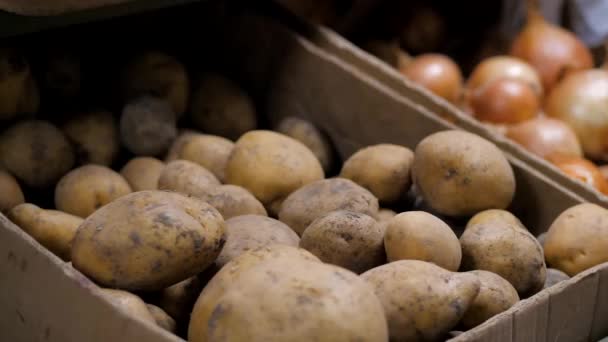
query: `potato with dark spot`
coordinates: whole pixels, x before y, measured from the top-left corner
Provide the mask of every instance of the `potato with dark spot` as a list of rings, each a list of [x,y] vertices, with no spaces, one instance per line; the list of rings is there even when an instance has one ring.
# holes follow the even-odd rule
[[[326,136],[322,134],[322,132],[310,122],[300,118],[294,117],[285,117],[278,125],[275,130],[280,133],[287,135],[299,141],[309,148],[315,155],[320,162],[325,172],[331,171],[333,155],[331,145]]]
[[[563,281],[570,279],[570,277],[565,273],[559,270],[551,268],[547,268],[547,275],[543,289],[545,289],[557,284]]]
[[[361,149],[351,156],[344,164],[341,171],[340,176],[351,180],[372,192],[378,199],[382,203],[394,203],[406,195],[411,185],[411,168],[414,158],[413,152],[407,148],[402,146],[390,144],[380,144]]]
[[[55,205],[58,210],[74,215],[85,218],[103,206],[123,196],[132,192],[131,188],[128,183],[121,175],[110,169],[103,166],[90,164],[75,169],[66,174],[58,183],[55,189]]]
[[[83,222],[82,218],[59,211],[42,209],[33,204],[25,203],[14,207],[8,212],[7,217],[42,245],[61,258],[66,261],[70,260],[71,247],[73,239],[79,226]]]
[[[145,302],[139,297],[129,292],[115,289],[100,289],[101,294],[122,311],[133,317],[156,325],[156,321],[150,312]]]
[[[546,267],[542,248],[534,236],[521,225],[504,215],[486,216],[481,221],[479,217],[472,218],[460,238],[462,249],[462,261],[461,270],[483,270],[495,273],[507,280],[512,284],[522,298],[526,298],[542,290],[546,276]]]
[[[121,169],[120,173],[129,184],[134,192],[146,190],[158,190],[158,183],[161,173],[165,167],[165,164],[161,161],[155,158],[149,157],[137,157],[132,159]]]
[[[258,248],[279,244],[297,247],[300,241],[299,236],[290,228],[283,223],[277,220],[268,217],[256,215],[244,215],[231,218],[226,221],[226,242],[222,251],[215,262],[218,267],[222,267],[240,255],[250,250],[254,250]]]
[[[471,274],[450,272],[433,264],[416,260],[400,260],[372,269],[361,275],[363,280],[371,284],[383,305],[389,328],[390,341],[435,341],[441,338],[456,326],[480,291],[480,283],[477,277]]]
[[[509,309],[519,301],[519,297],[515,288],[506,280],[498,275],[491,272],[483,271],[473,271],[469,273],[477,276],[481,285],[479,293],[466,312],[460,323],[467,329],[471,329],[481,324],[490,318]]]
[[[158,182],[158,190],[170,190],[201,198],[211,189],[220,185],[220,183],[214,175],[207,169],[193,162],[182,160],[175,160],[167,164],[161,172]]]
[[[185,140],[176,147],[172,148],[173,152],[171,156],[172,160],[179,159],[191,161],[196,163],[206,168],[214,174],[221,182],[225,182],[225,170],[228,159],[234,147],[234,143],[227,139],[218,136],[199,134],[192,134]]]
[[[200,276],[196,275],[166,288],[162,290],[159,301],[159,306],[179,323],[187,323],[188,320],[193,307],[204,286]]]
[[[0,166],[7,170],[26,185],[32,187],[47,187],[52,185],[62,176],[71,169],[74,163],[74,152],[68,140],[62,132],[47,121],[29,120],[17,123],[4,131],[0,136]]]
[[[428,213],[420,211],[413,211],[400,214],[391,219],[388,223],[384,237],[384,245],[389,262],[408,259],[420,260],[430,262],[448,270],[455,272],[459,269],[462,256],[461,247],[458,238],[449,226],[444,222],[438,218]]]
[[[0,212],[5,213],[17,205],[21,204],[25,202],[25,198],[20,186],[15,178],[9,173],[1,169],[0,170],[0,194],[2,194],[0,197]]]
[[[62,129],[70,141],[74,144],[78,163],[81,164],[97,164],[105,166],[109,166],[113,163],[117,156],[120,148],[120,142],[118,124],[111,113],[106,111],[94,111],[74,116],[63,125]]]
[[[220,212],[225,219],[229,219],[233,217],[244,215],[258,215],[267,216],[267,212],[263,205],[249,192],[244,188],[234,185],[222,185],[220,186],[212,187],[201,193],[197,193],[198,197],[210,204]]]
[[[98,283],[107,286],[129,290],[153,291],[162,289],[186,279],[203,271],[214,262],[223,247],[224,241],[225,224],[219,212],[205,202],[173,192],[151,191],[142,191],[125,196],[103,207],[88,217],[78,230],[72,246],[72,260],[74,267]]]
[[[324,262],[343,267],[359,274],[386,262],[383,243],[383,231],[378,222],[368,215],[351,211],[341,210],[331,212],[318,218],[307,227],[302,236],[300,247],[306,249]]]
[[[278,216],[280,220],[290,227],[300,235],[302,235],[307,227],[316,219],[330,212],[338,210],[346,210],[363,213],[375,218],[378,212],[378,200],[369,191],[349,180],[342,178],[333,178],[314,182],[302,187],[295,191],[286,198],[282,205]]]
[[[418,191],[431,208],[439,214],[450,216],[470,216],[487,209],[504,209],[509,206],[514,196],[516,186],[513,170],[501,150],[492,143],[476,135],[462,131],[453,130],[436,133],[426,137],[416,147],[413,166],[413,177]]]
[[[548,231],[544,245],[544,255],[549,266],[560,270],[571,276],[595,266],[608,261],[608,210],[595,204],[585,203],[569,208],[557,217]]]
[[[154,305],[146,304],[148,310],[154,319],[157,325],[166,330],[175,333],[176,329],[176,324],[175,320],[164,311],[160,308]]]

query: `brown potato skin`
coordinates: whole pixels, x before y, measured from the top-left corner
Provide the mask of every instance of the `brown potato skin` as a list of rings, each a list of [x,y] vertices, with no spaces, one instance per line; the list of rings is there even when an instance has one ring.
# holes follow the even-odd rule
[[[439,339],[455,327],[479,292],[480,283],[476,276],[464,273],[456,273],[445,270],[433,264],[417,260],[401,260],[375,268],[361,275],[362,279],[371,284],[383,305],[388,324],[391,341],[434,341]]]
[[[214,175],[208,170],[196,163],[184,160],[175,160],[168,163],[162,171],[158,181],[158,190],[170,190],[197,197],[202,197],[210,189],[220,185],[220,183]]]
[[[53,125],[45,121],[35,120],[20,121],[0,134],[0,165],[28,186],[37,188],[51,186],[74,165],[74,152],[68,140],[62,132]]]
[[[219,212],[209,205],[195,198],[171,192],[153,191],[143,191],[127,195],[105,206],[87,218],[78,231],[72,245],[72,260],[74,267],[101,285],[130,290],[154,291],[160,290],[201,272],[214,262],[223,247],[225,224]]]
[[[508,281],[498,275],[491,272],[483,271],[473,271],[469,273],[476,275],[480,281],[481,286],[479,293],[466,312],[460,323],[467,329],[471,329],[481,324],[490,318],[509,309],[519,301],[519,297],[517,291]]]
[[[413,211],[399,214],[393,218],[388,222],[384,238],[384,245],[389,262],[400,260],[411,259],[430,262],[450,271],[455,272],[459,269],[462,257],[461,247],[457,236],[447,224],[438,218],[428,213],[420,211]]]
[[[5,213],[14,207],[25,202],[24,195],[19,184],[15,178],[9,173],[1,169],[0,170],[0,194],[2,194],[0,197],[0,212]]]
[[[361,213],[343,210],[331,212],[318,218],[309,225],[302,235],[300,246],[313,254],[326,263],[337,265],[359,274],[386,262],[386,256],[384,252],[383,237],[384,231],[376,220],[369,216]]]
[[[321,133],[321,131],[310,122],[301,118],[293,117],[286,117],[276,126],[276,131],[291,137],[299,141],[309,148],[315,155],[320,162],[325,172],[330,171],[332,167],[333,151],[331,145],[326,136]]]
[[[80,224],[84,221],[82,218],[59,211],[55,210],[44,210],[32,204],[25,203],[16,206],[8,212],[7,217],[42,245],[65,261],[70,261],[70,257],[72,241]]]
[[[467,132],[454,130],[435,133],[425,138],[416,146],[413,168],[414,181],[419,192],[430,207],[440,214],[451,216],[470,216],[487,209],[504,209],[509,206],[514,196],[516,184],[512,168],[502,152],[492,143],[476,135]]]
[[[349,180],[342,178],[333,178],[313,182],[300,188],[289,195],[282,204],[278,215],[279,219],[290,227],[300,235],[302,235],[307,227],[316,219],[323,215],[336,210],[348,210],[365,214],[375,218],[378,211],[378,201],[369,191]]]
[[[544,255],[549,265],[564,272],[571,277],[587,269],[608,261],[608,210],[594,204],[584,203],[568,209],[558,216],[549,229],[544,242]]]
[[[162,290],[159,301],[159,305],[164,311],[181,324],[188,321],[191,312],[195,302],[200,294],[204,286],[204,284],[199,275],[196,275],[166,288]]]
[[[156,324],[154,317],[150,312],[145,302],[139,297],[129,292],[115,289],[108,289],[102,288],[100,290],[101,294],[126,313],[141,320]]]
[[[244,188],[234,185],[222,185],[209,188],[204,192],[199,194],[199,198],[200,198],[208,203],[218,210],[226,220],[238,216],[249,214],[267,216],[267,212],[263,205],[249,192]]]
[[[85,218],[103,206],[119,198],[132,192],[131,188],[128,183],[121,175],[106,167],[98,165],[90,164],[74,169],[61,178],[55,189],[55,205],[58,210],[74,215]]]
[[[161,173],[165,166],[163,162],[155,158],[149,157],[137,157],[132,159],[121,169],[120,173],[129,184],[133,192],[148,190],[158,190],[158,182]]]
[[[411,185],[411,168],[414,158],[413,152],[407,148],[402,146],[390,144],[380,144],[367,147],[358,151],[349,158],[344,164],[341,171],[340,176],[351,180],[372,192],[378,199],[382,203],[393,203],[405,196]]]
[[[222,137],[202,134],[192,134],[187,138],[180,142],[172,148],[173,152],[171,156],[172,160],[179,159],[192,161],[204,167],[213,173],[221,183],[225,181],[225,169],[230,155],[234,147],[234,143],[231,141]]]
[[[174,319],[170,316],[161,308],[151,304],[146,304],[148,310],[154,319],[157,325],[166,330],[170,332],[175,333],[176,329],[176,323]]]
[[[97,164],[105,166],[110,166],[117,157],[120,147],[120,139],[119,135],[118,124],[111,113],[106,111],[95,111],[77,115],[70,119],[62,126],[62,130],[75,147],[77,162],[82,165],[85,164]]]

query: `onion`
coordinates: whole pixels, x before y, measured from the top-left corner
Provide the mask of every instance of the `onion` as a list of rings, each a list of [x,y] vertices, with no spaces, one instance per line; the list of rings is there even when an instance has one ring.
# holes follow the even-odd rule
[[[553,156],[548,159],[561,170],[570,177],[580,180],[589,185],[595,188],[599,191],[605,194],[608,194],[608,183],[597,166],[588,160],[583,158],[575,157]]]
[[[603,178],[608,181],[608,165],[602,165],[604,166],[600,166],[599,169],[602,174]]]
[[[446,35],[446,23],[441,14],[431,7],[422,5],[413,9],[411,19],[407,21],[400,36],[401,45],[408,51],[415,53],[426,53],[438,50],[444,42]]]
[[[531,152],[543,158],[559,155],[570,157],[582,157],[582,151],[581,146],[577,137],[573,130],[566,124],[559,120],[542,117],[538,117],[510,127],[507,132],[507,137],[518,143]]]
[[[542,83],[538,74],[535,69],[526,62],[518,58],[509,56],[494,56],[484,60],[476,66],[468,80],[466,86],[469,91],[474,91],[500,78],[509,78],[522,81],[528,84],[536,93],[541,98],[543,94]]]
[[[551,91],[545,104],[545,111],[547,115],[564,121],[574,129],[582,145],[585,155],[591,159],[602,160],[608,160],[608,71],[597,69],[591,69],[570,74]]]
[[[470,94],[470,107],[475,117],[482,121],[497,123],[515,124],[535,117],[539,112],[540,106],[538,96],[528,84],[519,80],[506,78],[501,78],[489,83]]]
[[[417,83],[450,102],[456,103],[460,97],[462,92],[462,74],[457,64],[448,57],[440,54],[424,54],[415,58],[404,66],[399,67],[400,72],[407,78]]]

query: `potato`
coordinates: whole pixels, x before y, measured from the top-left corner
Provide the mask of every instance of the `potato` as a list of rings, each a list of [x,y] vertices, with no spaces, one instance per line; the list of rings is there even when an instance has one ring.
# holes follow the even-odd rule
[[[278,220],[263,216],[255,215],[245,215],[234,217],[226,221],[226,242],[222,250],[215,263],[220,268],[247,251],[277,244],[287,245],[297,247],[300,241],[299,236],[290,228]]]
[[[467,132],[454,130],[441,132],[430,135],[421,141],[416,148],[413,166],[413,178],[419,192],[432,209],[441,214],[451,216],[469,216],[487,209],[505,209],[511,204],[515,191],[515,180],[512,168],[502,152],[492,143],[478,136]]]
[[[548,268],[547,270],[547,274],[545,282],[543,289],[545,289],[557,284],[563,281],[570,279],[570,277],[565,273],[561,271],[556,269]]]
[[[301,236],[300,247],[307,250],[324,262],[340,266],[357,273],[361,273],[386,262],[383,244],[383,231],[378,223],[370,216],[356,212],[344,210],[330,212],[318,218],[309,225]]]
[[[575,275],[587,269],[608,261],[608,210],[594,204],[586,203],[571,207],[559,215],[548,230],[544,246],[544,253],[546,260],[550,267],[558,269],[571,276]]]
[[[372,269],[361,275],[362,279],[372,285],[383,306],[388,323],[391,341],[433,341],[438,340],[455,327],[479,292],[480,288],[480,283],[477,277],[471,274],[450,272],[430,263],[416,260],[400,260]]]
[[[326,136],[321,133],[312,123],[303,119],[295,117],[287,117],[282,119],[275,130],[280,133],[284,134],[301,142],[311,150],[320,162],[325,172],[331,171],[333,155],[331,145]]]
[[[70,51],[62,48],[46,50],[42,58],[44,64],[42,68],[42,78],[43,91],[45,95],[45,102],[49,100],[54,104],[67,105],[78,103],[78,97],[81,93],[83,80],[82,73],[82,66],[81,57],[76,54],[75,51]],[[48,106],[47,102],[44,107]]]
[[[206,194],[208,190],[221,184],[212,173],[203,167],[195,163],[184,160],[175,160],[167,164],[162,171],[158,181],[158,189],[163,190],[170,190],[197,197],[201,197]]]
[[[129,184],[131,188],[134,192],[146,190],[158,190],[158,183],[161,173],[165,167],[165,164],[161,161],[155,158],[149,157],[137,157],[132,159],[121,169],[120,173]]]
[[[106,111],[94,111],[74,116],[61,127],[63,131],[75,147],[78,164],[97,164],[105,166],[110,166],[117,157],[120,147],[118,124],[111,113]]]
[[[0,212],[6,213],[11,209],[17,205],[24,203],[25,201],[24,195],[16,179],[9,173],[1,169],[0,170],[0,194],[3,194],[0,197]]]
[[[63,133],[53,125],[45,121],[33,120],[28,120],[17,123],[4,131],[0,136],[0,165],[28,186],[37,188],[51,186],[74,165],[74,153],[69,142]]]
[[[256,129],[257,125],[257,119],[254,105],[248,94],[235,83],[225,77],[215,74],[208,74],[203,76],[200,82],[194,91],[192,96],[191,115],[192,120],[195,126],[206,133],[222,136],[233,140],[237,139],[246,132]]]
[[[346,210],[363,213],[372,217],[376,217],[378,210],[378,201],[369,191],[349,180],[341,178],[333,178],[331,179],[321,180],[308,184],[293,192],[283,203],[278,216],[280,220],[290,227],[300,235],[302,235],[307,227],[316,219],[323,215],[336,210]]]
[[[135,317],[141,320],[149,322],[156,325],[156,321],[148,309],[146,303],[139,297],[126,291],[111,289],[100,289],[101,294],[113,304],[118,307],[124,312],[133,317]]]
[[[177,134],[176,119],[170,105],[167,101],[149,96],[145,96],[134,100],[130,102],[124,107],[120,121],[120,131],[121,139],[125,147],[134,154],[142,156],[157,156],[167,152]]]
[[[319,162],[311,151],[301,143],[291,138],[281,134],[269,131],[252,131],[245,134],[237,141],[226,166],[226,183],[242,186],[248,190],[266,206],[270,207],[277,203],[281,203],[290,193],[306,184],[324,178],[324,172]]]
[[[397,215],[397,213],[390,209],[382,208],[378,210],[377,218],[378,222],[387,222]]]
[[[263,205],[250,193],[245,189],[241,187],[233,185],[223,185],[209,188],[204,193],[200,193],[199,197],[217,209],[222,215],[224,219],[229,219],[233,217],[245,215],[256,215],[267,216],[267,212]]]
[[[538,241],[544,249],[544,244],[546,239],[547,233],[548,232],[543,232],[536,237]]]
[[[38,112],[40,101],[39,91],[31,72],[30,65],[21,52],[15,49],[5,47],[0,49],[0,121],[12,119],[21,114],[33,114]]]
[[[519,301],[519,297],[517,291],[508,281],[498,275],[491,272],[483,271],[473,271],[469,273],[476,275],[480,281],[481,286],[479,293],[466,312],[460,323],[467,329],[471,329],[481,324],[490,318],[509,309]]]
[[[166,330],[175,333],[176,329],[176,324],[175,320],[164,311],[160,308],[154,305],[146,304],[148,310],[154,319],[157,325]]]
[[[160,290],[203,271],[212,264],[219,254],[224,243],[225,224],[220,214],[209,205],[199,200],[176,193],[156,191],[142,191],[125,196],[105,206],[87,218],[79,229],[73,242],[72,253],[72,260],[74,267],[100,284],[128,290],[140,290],[149,291]]]
[[[462,261],[461,270],[486,270],[497,274],[509,281],[515,288],[520,296],[524,298],[532,295],[541,290],[545,281],[546,273],[546,267],[543,255],[543,249],[533,235],[516,222],[500,214],[495,216],[484,215],[485,219],[473,217],[460,238],[462,249]]]
[[[400,214],[389,220],[384,237],[384,245],[389,262],[407,259],[421,260],[433,263],[445,269],[455,272],[459,269],[462,257],[461,247],[458,238],[449,226],[438,218],[428,213],[420,211],[413,211]]]
[[[56,187],[55,192],[55,205],[58,210],[74,215],[85,218],[103,206],[127,194],[131,193],[131,189],[128,183],[121,175],[106,167],[97,165],[90,164],[74,169],[61,178]]]
[[[173,57],[157,51],[149,51],[136,56],[125,69],[122,76],[121,87],[123,98],[126,102],[145,95],[150,95],[164,99],[171,104],[172,111],[178,116],[181,116],[186,110],[188,104],[190,83],[184,66],[177,60]]]
[[[193,137],[203,135],[194,130],[188,129],[178,130],[178,134],[175,140],[174,140],[165,157],[165,162],[173,161],[179,159],[183,159],[179,157],[184,145],[192,139]]]
[[[219,301],[227,291],[243,273],[245,273],[254,268],[259,264],[272,259],[281,259],[290,261],[295,260],[302,259],[313,262],[321,262],[318,258],[304,250],[290,246],[279,244],[260,248],[246,252],[225,265],[207,284],[198,298],[192,311],[188,332],[188,342],[200,342],[208,340],[208,323]]]
[[[351,156],[344,164],[341,171],[340,176],[351,180],[367,189],[378,198],[381,203],[394,203],[406,195],[411,185],[411,179],[410,172],[414,157],[412,151],[405,147],[389,144],[380,144],[361,149]]]
[[[274,258],[258,264],[247,271],[240,274],[215,303],[211,316],[206,322],[195,311],[191,319],[189,341],[269,341],[386,341],[388,337],[387,326],[381,303],[374,294],[372,288],[353,273],[336,266],[298,259],[280,259]]]
[[[72,241],[78,228],[84,219],[56,210],[44,210],[32,204],[25,203],[16,206],[8,212],[7,217],[42,245],[61,258],[66,261],[70,261],[70,256]]]
[[[159,301],[159,306],[178,322],[181,324],[183,323],[187,323],[194,304],[201,292],[204,285],[199,276],[198,275],[189,278],[162,290]]]
[[[199,134],[192,134],[189,138],[180,143],[178,147],[175,147],[172,156],[173,160],[178,159],[186,160],[194,162],[206,168],[214,174],[221,182],[225,182],[225,170],[228,159],[234,147],[234,143],[227,139],[218,136]]]
[[[478,213],[474,216],[467,222],[467,226],[471,226],[485,223],[490,222],[495,220],[499,220],[510,224],[515,227],[519,227],[525,230],[527,229],[523,224],[518,218],[508,211],[499,209],[489,209]]]

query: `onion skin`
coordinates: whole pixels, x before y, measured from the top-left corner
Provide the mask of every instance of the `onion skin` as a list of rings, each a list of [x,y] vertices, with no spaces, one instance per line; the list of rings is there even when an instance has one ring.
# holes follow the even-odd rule
[[[581,143],[586,156],[595,160],[608,160],[608,71],[599,69],[591,69],[570,74],[551,91],[545,103],[545,111],[547,115],[563,121],[570,125],[576,133]]]
[[[597,166],[590,161],[583,158],[559,156],[553,156],[548,159],[567,175],[572,178],[580,180],[596,189],[604,194],[608,194],[608,183]]]
[[[541,79],[535,69],[522,59],[510,56],[494,56],[484,60],[476,66],[468,80],[466,86],[469,91],[473,92],[482,87],[498,79],[505,78],[513,79],[522,81],[528,84],[541,99],[543,95],[543,88]]]
[[[544,158],[559,155],[567,157],[576,157],[581,158],[583,155],[580,143],[574,131],[566,124],[559,120],[543,117],[538,117],[509,127],[506,136],[521,145],[530,152]]]
[[[526,83],[516,79],[502,78],[485,85],[472,93],[470,100],[470,107],[475,117],[481,121],[496,123],[515,124],[534,118],[539,113],[540,105],[538,97],[532,88]]]
[[[399,71],[407,78],[419,84],[435,94],[452,103],[457,103],[462,93],[463,85],[463,79],[462,74],[457,64],[447,56],[439,54],[424,54],[415,58],[407,64],[400,66]]]

